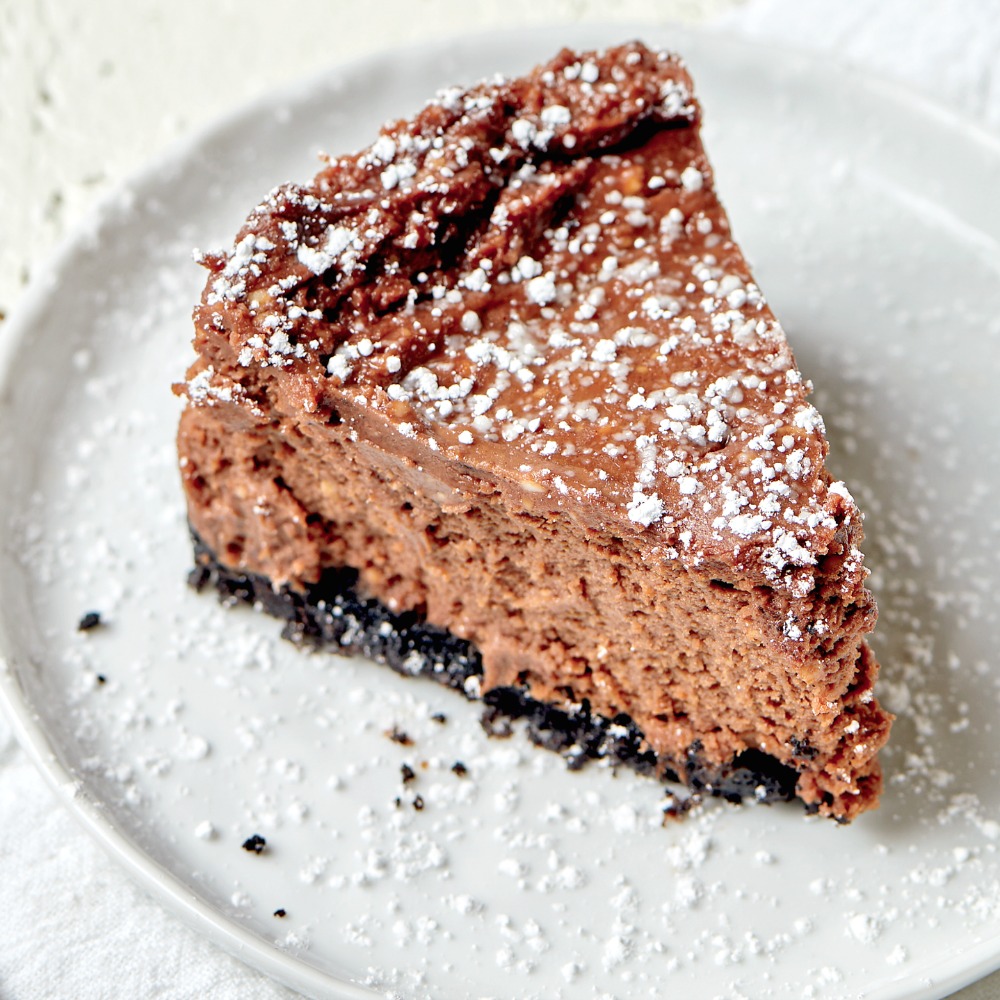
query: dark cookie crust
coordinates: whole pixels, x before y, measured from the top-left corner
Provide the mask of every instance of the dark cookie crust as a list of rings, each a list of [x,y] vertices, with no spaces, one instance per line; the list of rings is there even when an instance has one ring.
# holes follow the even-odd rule
[[[414,613],[394,614],[379,601],[361,597],[356,590],[357,572],[348,568],[327,570],[318,583],[301,592],[287,587],[276,590],[264,576],[237,572],[222,564],[193,531],[195,564],[188,581],[198,591],[212,586],[224,604],[246,603],[284,622],[283,637],[293,642],[335,652],[362,655],[407,676],[426,676],[461,692],[471,700],[478,698],[482,665],[476,646],[440,628],[422,621]],[[587,700],[570,711],[539,702],[518,688],[504,687],[485,692],[482,724],[489,734],[502,737],[510,734],[509,719],[526,719],[528,736],[534,744],[561,753],[570,769],[578,769],[590,761],[603,758],[666,781],[685,783],[693,793],[714,795],[736,803],[747,797],[768,802],[794,800],[797,771],[767,754],[750,748],[722,768],[709,765],[701,758],[697,740],[681,761],[660,758],[649,748],[642,732],[626,713],[610,718],[593,713]]]

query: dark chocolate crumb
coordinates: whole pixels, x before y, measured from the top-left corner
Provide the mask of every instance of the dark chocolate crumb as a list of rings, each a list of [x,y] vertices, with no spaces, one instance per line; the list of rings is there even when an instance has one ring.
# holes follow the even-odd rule
[[[480,721],[483,730],[490,736],[496,738],[509,738],[513,731],[509,720],[501,709],[491,704],[484,709]]]
[[[273,916],[280,918],[284,918],[286,915],[286,910],[283,908],[279,908],[274,911]]]
[[[702,796],[697,793],[690,795],[684,796],[673,793],[668,793],[663,806],[663,818],[662,822],[664,826],[673,821],[681,819],[702,802]]]
[[[422,811],[425,806],[424,799],[419,794],[414,797],[413,804],[414,809],[418,811]]]
[[[404,784],[411,782],[416,778],[416,774],[410,765],[405,763],[401,765],[401,777]]]
[[[442,725],[447,722],[447,716],[442,712],[438,712],[431,715],[431,719],[435,722]]]
[[[468,775],[468,768],[462,761],[456,761],[451,768],[452,772],[459,777],[464,777]]]
[[[200,593],[208,584],[212,582],[213,576],[211,568],[199,561],[194,568],[189,572],[187,580],[189,586]]]
[[[245,851],[260,854],[264,849],[266,845],[266,839],[258,834],[254,834],[242,843],[242,847]]]
[[[97,674],[96,677],[97,683],[100,685],[104,685],[107,681],[107,677],[103,674]]]
[[[78,631],[88,631],[101,626],[102,621],[100,612],[90,611],[84,614],[79,620],[77,628]]]
[[[404,731],[395,726],[390,730],[386,731],[386,734],[390,740],[404,746],[409,746],[413,744],[413,739]]]

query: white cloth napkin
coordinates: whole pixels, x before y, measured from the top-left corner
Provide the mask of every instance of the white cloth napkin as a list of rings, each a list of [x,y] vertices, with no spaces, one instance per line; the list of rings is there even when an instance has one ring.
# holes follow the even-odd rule
[[[111,997],[226,1000],[289,997],[293,994],[233,960],[191,932],[134,886],[59,806],[13,738],[8,723],[0,717],[0,996],[13,1000],[50,997],[82,999]],[[832,52],[847,62],[902,82],[996,129],[1000,127],[1000,10],[995,0],[966,0],[961,5],[943,0],[812,0],[753,0],[719,20],[728,29],[797,46]],[[1000,976],[962,992],[962,1000],[983,1000],[1000,995]]]

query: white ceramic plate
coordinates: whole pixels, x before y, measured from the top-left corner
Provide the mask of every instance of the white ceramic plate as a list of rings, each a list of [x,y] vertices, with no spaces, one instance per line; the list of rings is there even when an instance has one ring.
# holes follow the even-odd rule
[[[1000,146],[939,110],[822,61],[703,34],[643,32],[689,57],[706,110],[708,144],[724,199],[828,418],[835,470],[850,482],[868,514],[868,551],[883,614],[875,644],[885,664],[880,693],[901,715],[884,758],[889,781],[881,810],[846,828],[805,818],[798,808],[709,806],[683,823],[660,828],[660,787],[598,766],[576,774],[523,739],[489,741],[477,725],[478,709],[448,692],[365,663],[304,654],[278,640],[276,623],[188,591],[189,548],[172,444],[178,406],[168,388],[188,364],[189,312],[202,280],[189,249],[227,243],[250,207],[277,181],[311,176],[316,150],[361,146],[383,119],[409,112],[439,85],[527,67],[564,44],[606,44],[635,33],[565,30],[483,38],[375,58],[247,108],[148,170],[74,238],[4,330],[0,347],[0,507],[5,513],[0,544],[0,692],[21,739],[77,816],[133,874],[171,908],[239,957],[308,993],[345,998],[371,995],[363,984],[409,997],[938,997],[1000,965],[1000,823],[997,570],[1000,337]],[[87,610],[101,610],[108,626],[83,635],[74,626]],[[240,849],[253,832],[268,839],[261,856]],[[409,748],[385,739],[394,724],[413,736]],[[405,788],[399,777],[404,761],[418,773]],[[464,780],[449,770],[457,759],[470,768]]]

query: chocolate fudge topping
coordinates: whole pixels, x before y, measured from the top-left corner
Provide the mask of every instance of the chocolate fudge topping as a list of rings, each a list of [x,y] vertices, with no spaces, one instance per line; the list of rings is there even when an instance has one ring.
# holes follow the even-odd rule
[[[179,445],[192,528],[223,567],[265,578],[276,588],[305,591],[331,567],[353,567],[359,592],[472,642],[483,659],[478,692],[512,688],[538,702],[566,708],[585,703],[607,718],[628,714],[663,764],[679,774],[692,750],[719,767],[752,749],[796,769],[796,795],[815,809],[845,820],[876,803],[881,782],[876,756],[891,723],[871,692],[877,667],[863,639],[876,620],[860,552],[861,516],[847,488],[827,473],[824,428],[784,337],[731,235],[698,134],[700,110],[679,59],[633,44],[599,53],[563,53],[525,77],[441,92],[411,120],[392,123],[362,153],[329,160],[310,185],[278,187],[254,210],[228,252],[202,258],[211,274],[195,318],[197,359],[188,374]]]

